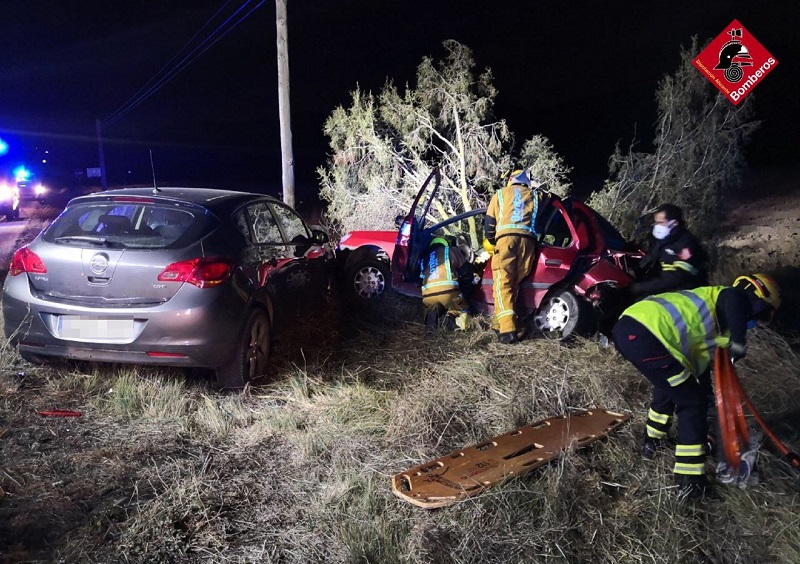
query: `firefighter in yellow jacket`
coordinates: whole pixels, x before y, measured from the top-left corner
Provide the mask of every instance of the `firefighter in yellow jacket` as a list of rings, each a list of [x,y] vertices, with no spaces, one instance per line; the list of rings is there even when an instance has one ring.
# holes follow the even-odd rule
[[[510,176],[506,186],[496,191],[492,196],[485,219],[484,228],[484,236],[494,248],[492,263],[495,316],[493,322],[493,327],[498,333],[499,342],[512,343],[518,340],[518,319],[514,309],[521,281],[535,268],[537,235],[535,229],[535,224],[538,208],[538,199],[532,187],[530,178],[525,171],[515,171]]]
[[[648,414],[642,456],[652,458],[657,448],[667,437],[674,415],[678,418],[674,473],[678,486],[691,497],[698,497],[706,493],[709,487],[705,474],[708,429],[707,414],[711,389],[710,371],[716,347],[728,347],[733,360],[746,355],[746,332],[760,320],[769,320],[781,303],[778,284],[764,273],[738,277],[732,286],[708,286],[650,296],[626,309],[613,329],[615,347],[653,384],[653,397]]]
[[[461,289],[472,282],[472,271],[468,256],[457,246],[451,246],[445,237],[436,237],[431,240],[427,256],[422,260],[421,269],[423,305],[426,311],[426,327],[429,331],[438,326],[441,312],[445,311],[445,327],[452,329],[467,329],[471,319],[467,302],[464,297]]]

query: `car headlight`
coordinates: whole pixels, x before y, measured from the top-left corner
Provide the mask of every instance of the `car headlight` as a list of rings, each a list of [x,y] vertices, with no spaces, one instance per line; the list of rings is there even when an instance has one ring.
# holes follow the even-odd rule
[[[34,195],[38,197],[39,197],[43,196],[47,194],[48,190],[45,186],[41,184],[37,184],[34,188]]]
[[[10,186],[6,184],[0,184],[0,200],[9,200],[13,199],[14,194]]]

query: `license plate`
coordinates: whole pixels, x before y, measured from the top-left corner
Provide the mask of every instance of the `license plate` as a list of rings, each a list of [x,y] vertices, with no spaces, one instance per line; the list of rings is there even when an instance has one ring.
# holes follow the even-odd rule
[[[104,341],[127,339],[132,339],[134,334],[134,319],[112,319],[95,316],[59,316],[59,336],[64,339],[83,341],[97,340]]]

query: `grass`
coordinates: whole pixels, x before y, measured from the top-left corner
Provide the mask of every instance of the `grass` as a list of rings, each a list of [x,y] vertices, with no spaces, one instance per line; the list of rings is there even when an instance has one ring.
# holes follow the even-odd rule
[[[589,340],[566,345],[546,340],[527,341],[512,347],[498,345],[491,330],[425,335],[419,303],[389,297],[369,311],[337,307],[297,330],[275,350],[271,378],[236,394],[219,392],[211,380],[177,371],[127,366],[62,363],[42,367],[26,363],[0,338],[0,561],[131,562],[338,562],[356,563],[615,562],[800,562],[800,477],[765,447],[759,459],[760,483],[745,490],[717,487],[719,499],[694,504],[678,497],[672,484],[672,452],[662,452],[651,462],[638,457],[650,386],[620,355]],[[400,501],[391,493],[390,478],[405,469],[542,418],[593,405],[634,414],[633,419],[612,436],[451,507],[426,511]],[[737,366],[744,386],[766,420],[791,447],[799,449],[800,362],[795,343],[772,330],[751,331],[749,356]],[[44,418],[37,411],[54,407],[79,410],[81,418]]]
[[[566,347],[554,341],[527,341],[511,348],[497,344],[491,332],[442,333],[426,339],[415,304],[399,300],[380,317],[374,311],[345,326],[333,311],[300,334],[301,351],[277,350],[272,379],[237,394],[218,393],[212,381],[175,372],[122,366],[65,365],[54,368],[30,366],[6,346],[0,354],[0,439],[5,456],[0,477],[6,497],[0,499],[0,552],[7,560],[123,561],[459,563],[486,562],[794,562],[800,557],[800,481],[797,474],[765,449],[760,461],[761,483],[746,490],[718,488],[721,498],[698,505],[678,498],[671,483],[672,454],[664,451],[653,461],[643,461],[636,454],[650,390],[641,377],[613,351],[588,340]],[[538,419],[593,405],[634,414],[634,420],[605,441],[566,455],[548,466],[451,507],[428,511],[404,503],[391,494],[390,477],[399,471]],[[750,356],[740,365],[744,386],[789,444],[799,444],[795,424],[800,360],[779,334],[760,329],[752,335]],[[72,421],[41,418],[30,407],[52,405],[82,410],[84,417]],[[40,543],[19,528],[37,522],[34,531],[49,530]]]

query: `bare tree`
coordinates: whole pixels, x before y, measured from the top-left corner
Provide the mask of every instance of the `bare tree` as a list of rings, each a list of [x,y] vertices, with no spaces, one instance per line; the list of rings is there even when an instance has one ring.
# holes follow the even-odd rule
[[[664,77],[657,88],[658,117],[652,153],[636,152],[633,144],[625,154],[618,145],[609,162],[610,176],[602,189],[591,195],[589,203],[614,223],[628,237],[634,236],[638,219],[661,203],[670,202],[682,207],[695,232],[702,237],[713,233],[721,218],[721,200],[726,191],[738,186],[744,164],[742,150],[759,122],[753,121],[752,96],[738,107],[726,100],[691,64],[693,58],[700,50],[695,36],[689,49],[681,49],[681,63],[677,71]]]
[[[355,90],[350,108],[337,107],[326,122],[324,131],[330,140],[331,153],[326,167],[318,169],[322,187],[321,195],[328,203],[328,214],[333,221],[345,229],[370,229],[391,227],[396,216],[407,211],[412,199],[434,166],[440,166],[443,182],[442,193],[431,213],[439,220],[485,205],[502,172],[511,170],[513,137],[504,120],[495,119],[492,112],[497,91],[492,84],[491,70],[476,75],[472,50],[454,40],[444,41],[446,55],[440,62],[426,57],[418,67],[416,89],[408,86],[401,92],[391,81],[387,82],[378,96]],[[537,136],[525,143],[520,168],[535,165],[537,173],[556,182],[552,185],[566,193],[569,187],[565,178],[569,171],[545,137]],[[473,242],[478,242],[473,226]]]

